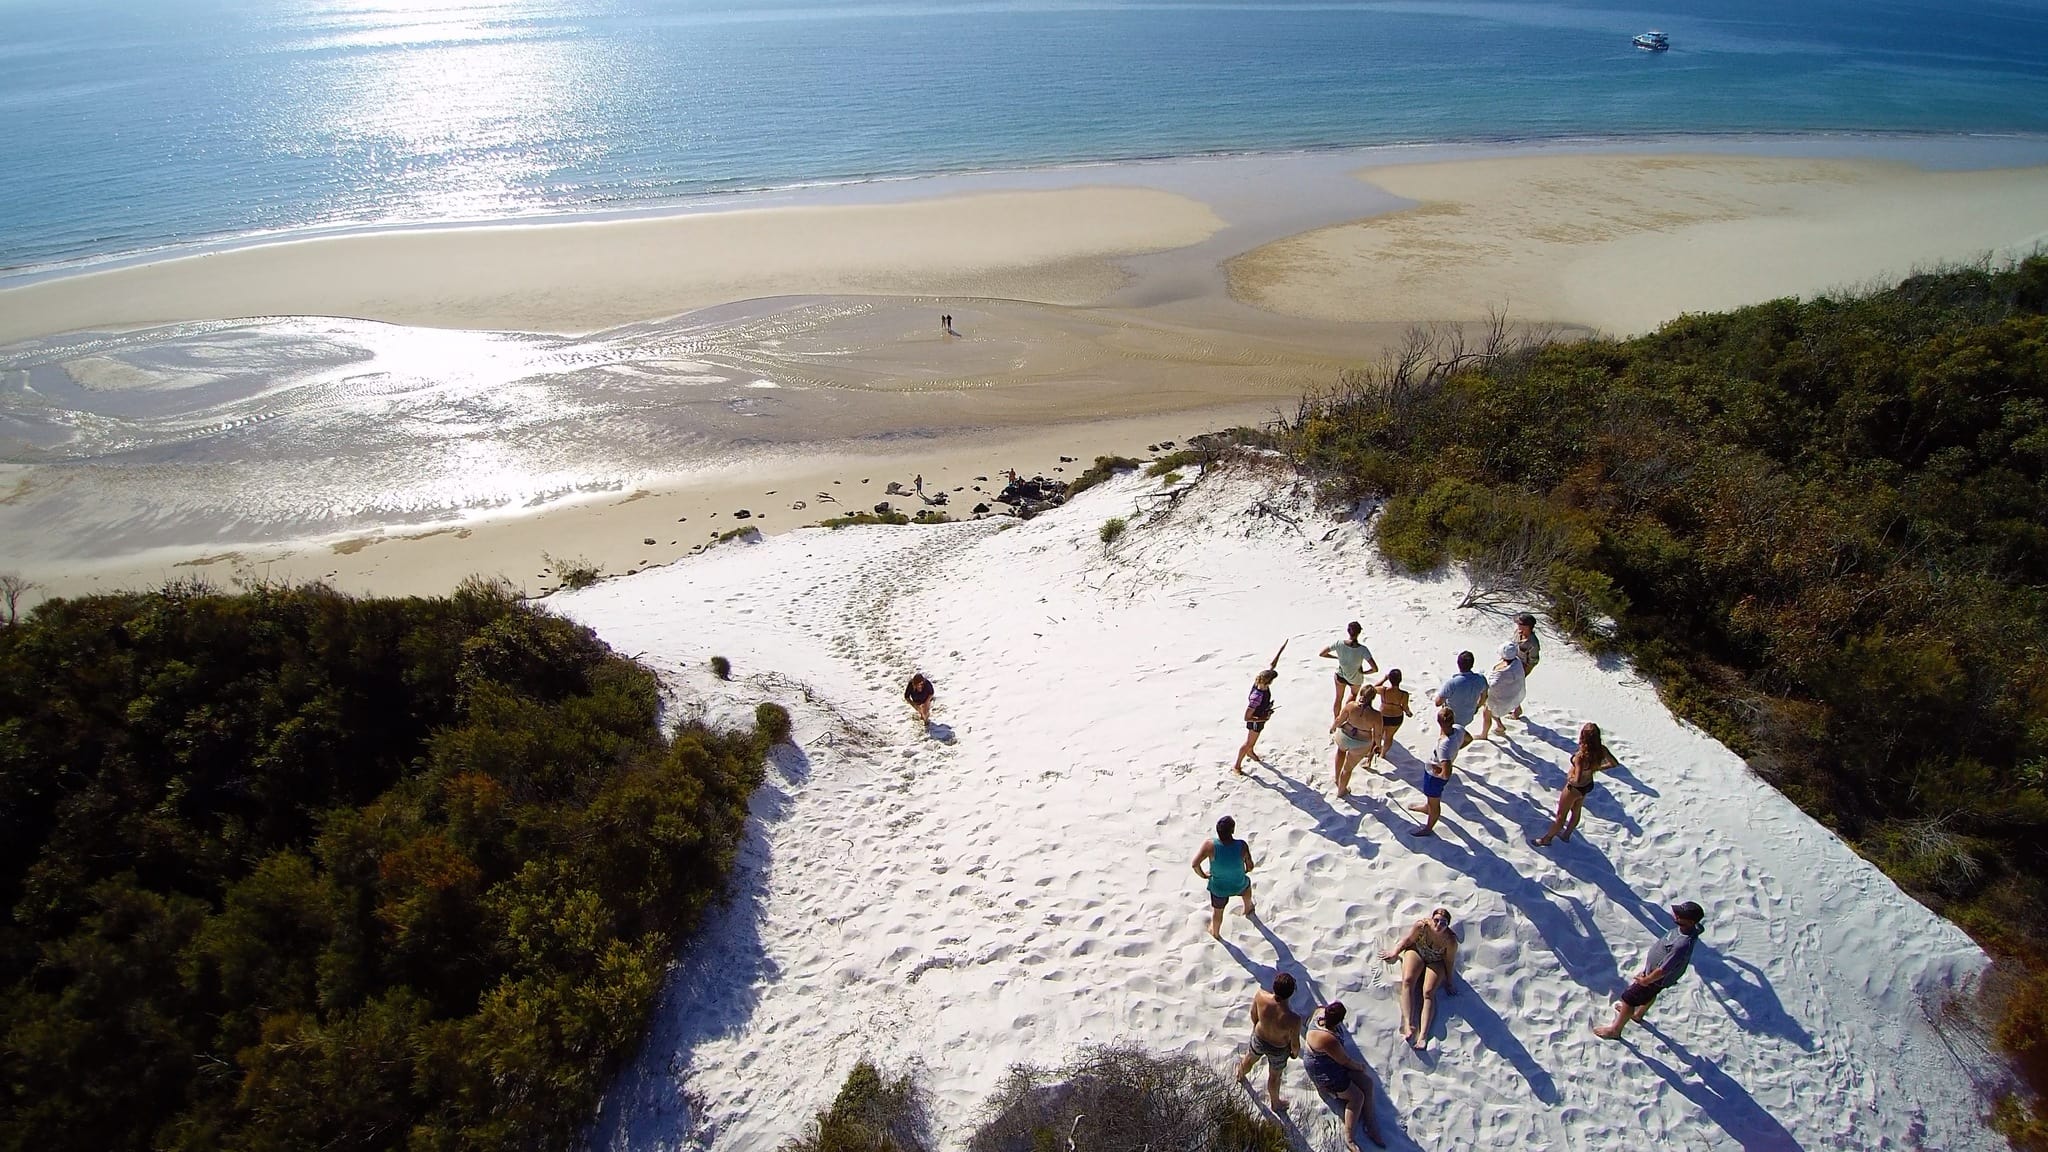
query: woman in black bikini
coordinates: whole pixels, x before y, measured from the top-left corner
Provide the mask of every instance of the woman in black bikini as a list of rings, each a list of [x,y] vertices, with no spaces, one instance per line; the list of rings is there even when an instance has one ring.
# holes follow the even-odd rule
[[[1579,744],[1571,758],[1568,780],[1560,797],[1554,821],[1542,837],[1529,840],[1533,846],[1544,847],[1559,838],[1569,842],[1580,821],[1585,799],[1597,785],[1597,772],[1620,766],[1611,752],[1605,748],[1598,724],[1588,722],[1582,726],[1579,736]]]
[[[1368,1070],[1349,1056],[1338,1033],[1346,1016],[1345,1006],[1340,1002],[1330,1002],[1312,1017],[1312,1026],[1304,1041],[1304,1068],[1312,1082],[1319,1091],[1342,1102],[1344,1106],[1345,1144],[1348,1152],[1360,1152],[1352,1133],[1362,1118],[1368,1139],[1377,1147],[1386,1147],[1372,1111],[1372,1083]]]
[[[1439,907],[1426,919],[1417,921],[1405,937],[1380,958],[1385,962],[1401,961],[1402,965],[1401,1007],[1403,1039],[1419,1050],[1427,1046],[1438,990],[1456,995],[1453,979],[1459,938],[1451,929],[1451,916],[1447,909]],[[1419,985],[1419,1012],[1413,1010]]]
[[[1412,715],[1409,693],[1401,688],[1402,672],[1398,668],[1389,671],[1378,686],[1380,708],[1382,719],[1381,739],[1375,754],[1384,756],[1389,753],[1396,733],[1405,718]]]

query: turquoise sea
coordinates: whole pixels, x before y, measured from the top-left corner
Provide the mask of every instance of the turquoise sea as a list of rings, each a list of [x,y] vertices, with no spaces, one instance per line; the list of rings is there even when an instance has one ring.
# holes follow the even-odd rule
[[[0,0],[0,269],[37,266],[283,230],[630,209],[723,190],[1138,157],[1386,143],[1694,133],[2048,133],[2048,4],[2040,0],[1695,0],[1390,0],[1360,3],[909,0]],[[1670,32],[1674,49],[1660,56],[1632,49],[1630,35],[1654,27]]]

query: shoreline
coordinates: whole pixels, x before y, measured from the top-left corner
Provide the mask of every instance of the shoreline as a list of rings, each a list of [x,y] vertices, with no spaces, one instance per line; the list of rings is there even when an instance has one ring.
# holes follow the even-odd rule
[[[1364,167],[1550,155],[1592,155],[1618,151],[1657,154],[1695,150],[1712,153],[1771,154],[1782,148],[1803,159],[1840,155],[1900,159],[1919,165],[1946,150],[1975,155],[1950,156],[1933,170],[1975,170],[2030,165],[1995,155],[2001,149],[2048,165],[2048,134],[1864,129],[1582,135],[1421,140],[1112,157],[1005,166],[854,175],[782,184],[715,189],[606,207],[562,210],[544,209],[504,216],[318,223],[175,240],[133,249],[0,268],[0,292],[80,276],[314,240],[670,219],[753,209],[840,203],[911,202],[958,194],[945,189],[923,194],[908,186],[962,184],[1086,186],[1084,181],[1060,179],[1096,171],[1352,156]]]

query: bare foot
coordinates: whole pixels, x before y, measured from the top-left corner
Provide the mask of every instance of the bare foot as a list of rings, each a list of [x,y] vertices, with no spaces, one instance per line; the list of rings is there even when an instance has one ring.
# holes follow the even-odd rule
[[[1434,836],[1433,830],[1425,826],[1413,828],[1408,831],[1410,835],[1421,837]]]
[[[1547,837],[1542,838],[1530,838],[1528,842],[1533,846],[1540,847],[1547,847],[1552,841]]]
[[[1404,1025],[1399,1032],[1404,1042],[1412,1041],[1414,1030],[1413,1025]]]
[[[1427,812],[1427,804],[1411,804],[1407,806],[1409,810],[1419,812]]]
[[[1269,1102],[1272,1109],[1275,1113],[1284,1114],[1287,1110],[1288,1105],[1284,1099],[1276,1095],[1271,1097]]]
[[[1208,930],[1208,934],[1214,939],[1220,941],[1220,933],[1215,929],[1213,928]]]
[[[1595,1035],[1603,1039],[1612,1041],[1619,1039],[1620,1032],[1597,1026],[1592,1029]]]
[[[1563,832],[1559,834],[1559,839],[1569,843],[1572,838],[1572,832]]]
[[[1337,789],[1336,795],[1340,798],[1348,797],[1350,794],[1349,790],[1341,787]]]

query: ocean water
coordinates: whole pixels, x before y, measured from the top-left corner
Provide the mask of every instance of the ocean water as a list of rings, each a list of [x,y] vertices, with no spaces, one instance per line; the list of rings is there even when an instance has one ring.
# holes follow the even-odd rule
[[[1360,3],[908,0],[0,0],[0,269],[33,267],[281,230],[628,209],[721,190],[1163,155],[1402,142],[1729,132],[2048,133],[2048,5],[2041,0],[1699,0],[1686,4],[1589,0],[1394,0]],[[1630,48],[1629,36],[1654,26],[1672,34],[1673,51],[1657,56]]]

